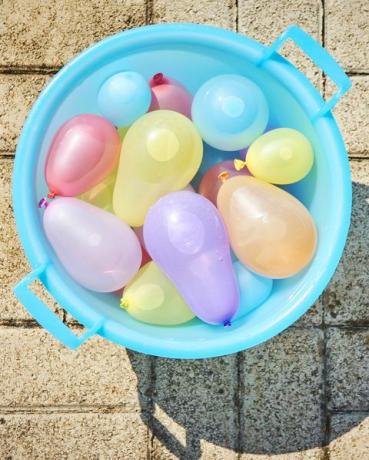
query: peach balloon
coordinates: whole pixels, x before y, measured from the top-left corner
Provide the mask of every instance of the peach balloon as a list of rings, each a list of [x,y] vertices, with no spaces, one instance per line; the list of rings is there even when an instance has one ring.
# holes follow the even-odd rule
[[[200,183],[198,191],[200,194],[207,198],[215,205],[217,205],[217,198],[218,192],[224,181],[232,177],[240,175],[251,175],[246,167],[241,170],[237,171],[234,166],[234,160],[227,160],[216,164],[207,171],[203,177]]]
[[[269,278],[286,278],[296,274],[309,264],[315,252],[317,241],[317,234],[314,222],[307,209],[292,195],[277,187],[250,176],[238,176],[225,181],[218,193],[217,203],[226,225],[229,235],[233,251],[243,264],[253,271]]]

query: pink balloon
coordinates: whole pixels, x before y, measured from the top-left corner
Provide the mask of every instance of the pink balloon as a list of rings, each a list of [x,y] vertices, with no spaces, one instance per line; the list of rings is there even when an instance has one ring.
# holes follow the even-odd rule
[[[76,198],[62,197],[54,199],[46,208],[43,219],[44,230],[49,241],[63,266],[73,279],[86,288],[100,292],[113,292],[125,286],[139,270],[142,256],[140,243],[133,231],[129,226],[112,214]]]
[[[181,113],[190,119],[191,119],[191,114],[192,96],[181,83],[160,73],[156,73],[149,82],[152,93],[152,101],[149,110],[150,111],[161,109],[172,110]]]
[[[218,192],[220,188],[224,181],[231,177],[241,175],[250,175],[250,173],[246,167],[245,167],[239,171],[235,169],[233,160],[228,160],[216,164],[207,171],[203,177],[200,183],[199,188],[199,193],[207,198],[216,206],[217,204],[217,198]]]
[[[107,120],[100,116],[89,114],[74,116],[61,126],[54,137],[48,152],[45,168],[46,181],[50,191],[58,195],[67,196],[76,196],[90,189],[101,181],[113,171],[119,159],[120,147],[120,138],[114,126]]]

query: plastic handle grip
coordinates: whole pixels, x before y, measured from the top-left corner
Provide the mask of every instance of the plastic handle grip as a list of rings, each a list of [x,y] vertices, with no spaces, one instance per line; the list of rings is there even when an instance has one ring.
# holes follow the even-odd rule
[[[28,311],[38,323],[52,334],[56,338],[66,346],[72,349],[76,349],[83,343],[96,333],[102,326],[103,321],[99,322],[79,336],[75,335],[58,317],[58,316],[47,307],[28,286],[36,279],[40,280],[40,276],[44,273],[48,265],[46,264],[36,269],[29,274],[15,286],[14,293],[17,298],[25,307]]]
[[[338,90],[329,100],[325,102],[317,113],[314,118],[322,116],[334,108],[340,99],[348,90],[351,86],[350,80],[343,70],[328,52],[314,39],[302,29],[295,25],[291,25],[271,45],[261,60],[263,61],[270,58],[274,52],[277,52],[286,41],[290,39],[305,52],[308,57],[336,84]]]

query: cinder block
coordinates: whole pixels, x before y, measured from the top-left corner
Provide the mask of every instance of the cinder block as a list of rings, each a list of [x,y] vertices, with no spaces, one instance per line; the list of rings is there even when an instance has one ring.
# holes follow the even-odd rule
[[[237,446],[237,369],[236,354],[228,357],[197,361],[181,360],[156,359],[155,364],[154,391],[153,401],[155,410],[152,429],[155,436],[153,444],[153,458],[158,459],[181,458],[231,458],[238,458],[234,450]]]
[[[148,441],[146,427],[137,414],[131,414],[113,413],[109,414],[97,413],[48,413],[0,414],[0,457],[4,459],[63,459],[67,458],[80,459],[104,459],[143,460],[147,458],[146,454]]]
[[[369,254],[368,236],[369,232],[369,161],[365,160],[360,161],[352,160],[351,165],[353,185],[353,201],[351,226],[343,257],[333,278],[323,296],[325,311],[325,322],[329,324],[346,325],[350,324],[356,326],[369,324],[369,310],[368,306],[369,290],[369,268],[368,264]]]
[[[369,5],[367,0],[327,0],[325,3],[325,25],[326,45],[329,50],[347,71],[356,72],[369,72]]]
[[[189,22],[209,24],[229,29],[234,30],[236,26],[236,2],[232,0],[208,0],[204,2],[200,2],[195,0],[175,0],[169,2],[165,0],[153,0],[153,15],[152,20],[154,23],[177,22]]]
[[[21,280],[31,269],[26,259],[17,234],[13,214],[11,191],[11,177],[13,166],[13,159],[9,157],[0,159],[0,197],[1,201],[0,212],[1,225],[0,232],[0,322],[12,322],[22,320],[20,321],[32,319],[25,309],[16,299],[13,293],[13,288],[17,282]],[[57,311],[60,316],[61,312],[56,303],[46,296],[45,291],[40,284],[35,284],[31,286],[37,293],[49,306],[52,310]]]
[[[150,380],[149,363],[147,357],[138,353],[128,352],[123,348],[100,338],[91,339],[76,351],[72,351],[63,346],[45,331],[41,329],[7,328],[0,328],[0,366],[1,370],[0,385],[0,400],[2,406],[81,406],[117,406],[128,411],[138,410],[145,405]]]
[[[93,0],[86,2],[79,0],[71,0],[61,4],[59,0],[51,0],[46,2],[41,0],[4,0],[0,6],[0,16],[2,20],[2,32],[0,36],[0,66],[13,66],[58,67],[63,65],[83,49],[108,36],[131,28],[140,26],[145,24],[146,14],[145,0]]]
[[[330,424],[330,433],[329,456],[329,460],[367,460],[369,457],[369,445],[368,441],[369,437],[369,412],[358,412],[356,413],[350,413],[332,414]]]
[[[337,120],[346,144],[349,155],[357,157],[369,157],[369,124],[368,111],[369,89],[369,76],[358,76],[356,77],[350,77],[352,83],[352,87],[347,94],[345,94],[334,110],[334,114]],[[326,90],[328,98],[338,90],[333,83],[328,80]]]
[[[269,45],[291,24],[295,24],[301,27],[307,32],[320,42],[322,37],[322,8],[321,1],[317,0],[276,0],[272,1],[264,0],[239,0],[239,31],[244,34],[259,41],[264,44]],[[287,44],[279,51],[308,77],[317,88],[321,91],[322,87],[322,74],[312,62],[298,47],[291,43],[285,43]]]
[[[368,358],[369,350],[369,329],[341,329],[333,328],[328,331],[327,348],[327,373],[328,405],[330,409],[341,410],[365,410],[369,411],[369,387],[368,383],[369,369],[369,362]]]
[[[16,75],[11,74],[0,76],[0,150],[11,155],[16,147],[19,135],[24,124],[27,115],[42,89],[50,79],[50,76],[44,75]]]
[[[241,411],[241,450],[251,458],[258,458],[258,455],[271,455],[277,452],[281,454],[309,450],[312,458],[319,458],[320,452],[313,449],[322,446],[323,438],[322,426],[323,374],[323,334],[321,330],[313,329],[300,329],[290,328],[282,334],[255,348],[242,352],[241,375],[242,395],[240,399]]]
[[[255,454],[244,453],[240,455],[240,460],[268,460],[272,459],[279,460],[326,460],[325,454],[323,449],[319,447],[306,450],[293,452],[284,452],[282,453],[279,451],[273,455],[274,454],[259,454],[255,455]]]
[[[322,324],[323,307],[321,297],[320,297],[314,305],[292,326],[302,327],[317,326]]]

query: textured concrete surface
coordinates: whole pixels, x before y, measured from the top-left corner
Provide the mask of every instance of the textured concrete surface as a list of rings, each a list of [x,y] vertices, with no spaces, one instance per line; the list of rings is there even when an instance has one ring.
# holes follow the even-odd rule
[[[221,1],[107,0],[87,2],[76,0],[42,2],[38,0],[4,0],[0,5],[0,319],[0,458],[28,459],[45,458],[201,459],[280,460],[364,460],[368,459],[369,415],[369,320],[368,311],[369,285],[369,246],[367,242],[369,215],[368,60],[368,9],[366,0],[298,0],[239,0]],[[335,112],[351,156],[351,164],[353,175],[353,216],[350,234],[344,257],[329,287],[313,308],[289,330],[259,347],[228,357],[197,362],[191,361],[180,362],[146,357],[95,338],[76,352],[66,350],[36,324],[12,296],[11,288],[29,269],[17,238],[12,213],[10,190],[12,159],[18,135],[30,106],[53,73],[83,48],[115,32],[146,23],[190,21],[222,26],[270,44],[290,23],[298,24],[327,46],[351,75],[353,88],[337,107]],[[292,43],[287,43],[282,51],[329,97],[335,89]],[[46,301],[65,322],[69,318],[52,302]],[[40,296],[47,298],[41,286],[34,286]]]
[[[146,18],[146,6],[143,0],[94,0],[86,2],[81,0],[52,0],[45,2],[41,0],[3,0],[0,5],[1,30],[0,39],[0,65],[8,67],[57,67],[61,66],[86,47],[108,36],[126,29],[144,25]]]
[[[343,134],[347,148],[349,152],[350,156],[361,157],[369,157],[369,121],[368,117],[369,95],[369,75],[364,76],[351,76],[352,87],[335,109],[334,112]],[[327,97],[329,97],[338,90],[328,79],[326,90]]]
[[[325,303],[325,322],[329,324],[344,324],[356,326],[369,325],[369,301],[368,297],[369,281],[368,246],[369,224],[369,161],[351,161],[351,166],[353,185],[353,198],[351,226],[348,239],[343,256],[333,279],[323,295]]]
[[[153,0],[152,19],[152,23],[175,22],[193,22],[207,24],[225,28],[235,30],[236,26],[237,9],[234,1],[230,0],[215,0],[201,1],[193,0],[173,1],[169,2],[165,0]]]
[[[137,409],[144,399],[148,388],[141,388],[142,393],[137,391],[137,374],[131,370],[133,364],[140,375],[148,372],[148,358],[140,354],[131,354],[129,359],[126,352],[123,348],[103,340],[95,338],[87,342],[75,352],[67,349],[57,342],[45,331],[38,328],[27,329],[21,328],[0,328],[0,366],[2,370],[0,378],[0,400],[2,406],[64,406],[68,405],[91,406],[117,406],[130,411]]]
[[[331,441],[329,447],[329,456],[331,460],[367,460],[369,457],[369,412],[360,412],[356,413],[342,413],[332,415],[330,422],[331,432]],[[366,442],[362,443],[364,439]]]
[[[154,444],[154,450],[157,458],[162,458],[169,449],[181,459],[190,454],[196,458],[202,452],[205,458],[209,456],[205,447],[200,448],[200,440],[229,449],[236,449],[238,433],[237,424],[237,416],[234,411],[234,406],[237,399],[237,368],[236,361],[237,357],[234,355],[223,359],[195,361],[177,361],[162,359],[155,359],[155,377],[153,402],[162,409],[156,417],[153,430],[156,437]],[[185,450],[178,443],[176,425],[180,425],[180,430],[185,430]],[[167,417],[173,420],[172,424],[168,428],[163,421]],[[165,417],[161,415],[164,410]]]
[[[6,75],[0,75],[0,151],[11,153],[15,150],[18,136],[27,115],[32,105],[35,101],[40,92],[49,80],[51,76],[39,75]]]
[[[318,326],[322,324],[323,316],[323,307],[322,298],[320,297],[314,305],[294,324],[294,326],[299,327],[309,326],[313,325]]]
[[[326,45],[329,50],[346,70],[352,72],[369,72],[369,3],[365,0],[325,0],[326,12],[325,29]]]
[[[0,159],[0,195],[3,206],[0,207],[0,217],[1,221],[0,232],[0,277],[1,281],[0,288],[0,323],[12,324],[15,322],[29,321],[32,319],[25,309],[15,298],[12,291],[13,286],[30,271],[30,267],[25,257],[16,231],[13,213],[11,194],[11,176],[13,165],[12,157],[7,156]],[[39,282],[33,282],[31,287],[47,305],[61,317],[64,315],[59,305],[55,302]]]
[[[322,331],[316,329],[302,330],[292,328],[283,334],[252,350],[243,352],[241,356],[241,383],[242,395],[240,399],[241,411],[241,427],[242,451],[255,454],[259,453],[268,454],[279,452],[294,452],[316,447],[322,444],[322,411],[323,389],[322,385],[323,363],[322,358],[324,347]],[[303,355],[303,366],[301,366],[301,359]]]
[[[111,414],[81,413],[62,413],[4,414],[0,413],[0,446],[1,458],[14,459],[93,459],[123,459],[142,460],[147,458],[147,429],[137,414],[125,414],[115,413]]]
[[[327,391],[329,399],[328,404],[330,409],[341,410],[364,410],[369,411],[369,382],[368,378],[369,374],[369,330],[366,328],[362,330],[350,330],[333,328],[328,331],[327,340]]]
[[[244,0],[239,2],[239,16],[238,23],[240,32],[259,41],[266,44],[270,44],[291,24],[298,24],[313,36],[317,41],[322,41],[322,4],[320,0],[303,0],[299,1],[281,0],[270,1],[268,0]],[[290,42],[285,44],[281,50],[281,53],[294,63],[299,69],[303,71],[318,89],[322,90],[322,82],[321,73],[297,46]],[[258,20],[254,20],[257,16]]]

